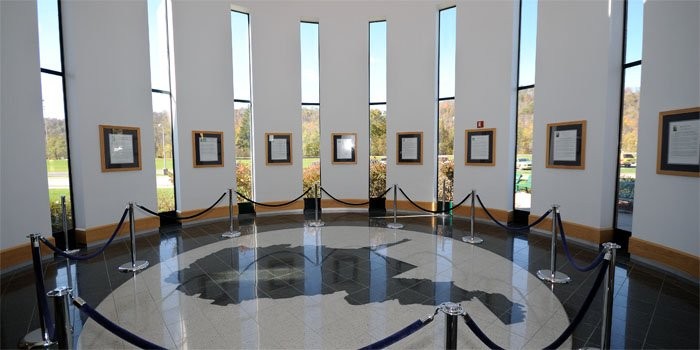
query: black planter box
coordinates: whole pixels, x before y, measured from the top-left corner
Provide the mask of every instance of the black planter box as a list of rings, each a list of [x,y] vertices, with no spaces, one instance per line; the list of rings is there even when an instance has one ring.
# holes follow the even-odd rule
[[[304,198],[304,215],[308,215],[309,214],[314,215],[316,208],[317,204],[318,206],[318,212],[321,213],[322,209],[320,203],[320,198]]]
[[[437,204],[437,211],[441,211],[447,209],[451,209],[453,205],[452,201],[446,202],[438,201]],[[452,210],[447,211],[449,212],[445,212],[445,214],[452,214]]]
[[[163,214],[159,217],[160,219],[160,226],[161,228],[166,227],[181,227],[181,222],[178,217],[178,213],[175,211],[165,211],[167,212],[162,212],[159,214]]]
[[[369,216],[373,217],[380,216],[386,216],[386,199],[385,197],[382,197],[378,198],[369,198]]]
[[[238,214],[241,215],[251,215],[255,216],[256,214],[254,204],[250,202],[242,202],[237,204],[238,208]]]

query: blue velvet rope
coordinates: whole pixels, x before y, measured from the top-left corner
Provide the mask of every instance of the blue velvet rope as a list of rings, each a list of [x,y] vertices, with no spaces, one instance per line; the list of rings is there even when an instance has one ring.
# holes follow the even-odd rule
[[[42,243],[43,243],[57,254],[65,258],[75,260],[88,260],[93,258],[104,252],[105,249],[109,246],[120,230],[123,224],[128,213],[128,208],[126,208],[115,230],[106,243],[97,251],[93,253],[86,255],[74,255],[66,253],[62,251],[55,246],[49,241],[42,237],[39,238]]]
[[[556,349],[560,347],[566,339],[568,339],[579,324],[590,307],[605,276],[609,264],[609,260],[604,260],[592,287],[578,312],[573,320],[558,338],[543,349]],[[493,342],[476,324],[466,312],[463,316],[465,322],[470,329],[485,345],[491,349],[495,349],[502,350],[503,348]]]
[[[388,347],[412,334],[419,330],[431,322],[434,318],[429,318],[426,320],[418,320],[409,325],[403,329],[381,340],[360,349],[360,350],[381,349]]]
[[[46,290],[45,290],[43,274],[41,262],[40,247],[32,245],[32,255],[36,290],[40,317],[43,316],[43,319],[49,339],[54,339],[55,333],[54,324],[48,306]]]
[[[400,188],[399,189],[399,190],[406,199],[414,206],[420,210],[426,212],[437,214],[449,212],[457,208],[463,204],[471,195],[471,193],[467,195],[464,199],[455,205],[450,208],[439,210],[432,210],[426,209],[420,206],[416,203]]]
[[[221,202],[222,199],[227,195],[225,191],[211,206],[204,210],[198,213],[189,216],[185,216],[181,217],[176,215],[171,215],[163,213],[158,213],[141,205],[136,205],[141,209],[152,215],[157,216],[163,218],[177,220],[187,220],[195,218],[204,214],[208,212]]]
[[[305,195],[313,188],[309,187],[306,191],[296,198],[290,201],[284,203],[274,204],[267,204],[254,201],[237,191],[236,192],[237,195],[251,203],[265,207],[279,207],[286,206],[295,202],[302,198]]]
[[[479,203],[482,208],[493,222],[499,226],[507,230],[514,231],[526,231],[542,222],[551,212],[551,209],[546,212],[539,218],[531,224],[527,226],[523,227],[516,228],[501,224],[486,208],[481,200],[478,194],[476,197]]]
[[[580,323],[588,310],[605,276],[610,262],[607,260],[603,260],[603,262],[596,278],[595,282],[574,319],[564,331],[556,340],[543,349],[556,349],[560,347],[566,339],[570,337],[574,330]]]
[[[587,266],[581,267],[577,265],[570,253],[566,239],[563,225],[561,220],[560,213],[557,212],[556,217],[557,222],[559,229],[563,248],[566,256],[569,261],[574,268],[582,272],[586,272],[590,271],[594,269],[603,261],[605,254],[605,250],[602,250],[598,255],[592,262],[591,264]]]
[[[89,305],[87,303],[81,304],[74,303],[83,312],[103,327],[117,336],[137,347],[144,349],[166,349],[140,337],[114,323],[95,310]]]

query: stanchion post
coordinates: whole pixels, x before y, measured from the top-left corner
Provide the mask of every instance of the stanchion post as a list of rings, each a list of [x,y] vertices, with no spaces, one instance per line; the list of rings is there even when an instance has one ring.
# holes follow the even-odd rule
[[[70,250],[69,249],[68,225],[66,199],[65,195],[62,195],[61,197],[62,223],[62,227],[64,234],[65,247],[64,252],[68,254],[73,254],[79,251],[78,249]]]
[[[561,272],[556,271],[556,252],[557,230],[557,216],[559,205],[553,203],[551,212],[552,218],[552,235],[550,251],[550,270],[544,269],[537,271],[537,276],[542,280],[547,281],[551,283],[567,283],[571,281],[571,278],[567,275]]]
[[[474,228],[475,222],[475,202],[476,192],[473,188],[470,195],[471,197],[470,222],[470,237],[462,237],[462,241],[467,243],[474,244],[479,244],[483,242],[483,239],[475,237],[475,232]]]
[[[73,331],[70,319],[69,309],[71,288],[67,287],[60,287],[47,293],[47,295],[53,299],[55,315],[55,337],[54,341],[58,343],[58,349],[72,349]]]
[[[613,307],[614,286],[616,255],[616,250],[622,247],[614,242],[608,242],[603,244],[604,249],[606,250],[606,254],[605,258],[610,260],[604,283],[604,290],[603,313],[601,332],[601,342],[600,340],[601,349],[610,349],[610,345]]]
[[[445,211],[447,203],[446,202],[446,181],[447,180],[443,179],[442,188],[442,195],[440,199],[442,204],[442,206],[438,208],[439,210],[444,211],[438,214],[438,215],[442,217],[449,216],[448,212]]]
[[[454,303],[450,302],[445,302],[440,305],[440,309],[446,316],[446,328],[445,345],[445,349],[452,350],[457,348],[457,333],[459,316],[464,315],[464,310],[461,304]]]
[[[308,226],[313,227],[321,227],[325,225],[323,221],[319,219],[319,209],[321,201],[320,200],[320,196],[318,188],[318,183],[314,183],[314,208],[315,220],[309,223]]]
[[[400,223],[397,222],[397,185],[395,184],[392,186],[394,187],[393,194],[393,222],[387,224],[388,229],[389,228],[396,229],[400,229],[404,227],[404,225]]]
[[[233,189],[229,188],[228,191],[229,203],[228,207],[229,211],[229,231],[222,234],[223,239],[224,238],[233,238],[238,237],[242,234],[240,233],[242,232],[234,230],[233,206]]]
[[[45,318],[41,307],[37,307],[40,328],[30,332],[19,342],[18,347],[30,349],[33,348],[48,348],[56,343],[50,339],[48,332],[48,326],[45,322]],[[38,259],[33,260],[36,265],[38,260],[39,267],[35,266],[35,279],[37,299],[37,305],[41,305],[41,298],[45,298],[45,295],[41,295],[40,284],[43,286],[43,282],[44,278],[43,273],[43,268],[41,263],[40,240],[41,234],[31,234],[27,236],[30,238],[30,244],[33,256],[38,256]]]
[[[136,261],[136,251],[135,230],[134,207],[134,203],[129,201],[129,218],[130,226],[129,224],[130,238],[131,262],[122,264],[118,269],[123,272],[132,272],[139,271],[148,267],[149,263],[148,261]]]

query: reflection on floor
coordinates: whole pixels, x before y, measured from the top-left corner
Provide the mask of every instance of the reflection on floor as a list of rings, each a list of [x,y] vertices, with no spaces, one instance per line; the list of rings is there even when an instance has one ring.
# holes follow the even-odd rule
[[[302,215],[266,216],[241,222],[242,237],[224,241],[219,235],[228,228],[225,222],[197,225],[138,237],[138,258],[149,260],[152,266],[135,276],[118,272],[115,267],[129,260],[128,241],[114,242],[103,255],[89,261],[70,264],[74,292],[110,319],[151,341],[169,348],[358,348],[380,339],[433,312],[435,305],[447,300],[461,302],[477,323],[497,344],[509,348],[542,348],[559,335],[576,313],[593,284],[595,272],[581,273],[571,267],[562,252],[558,258],[560,270],[572,277],[573,283],[550,287],[532,276],[536,270],[549,267],[549,238],[539,235],[508,232],[489,224],[477,223],[476,229],[486,242],[476,247],[460,242],[469,227],[468,221],[424,217],[400,219],[407,227],[398,231],[383,229],[383,219],[368,219],[365,214],[323,214],[327,226],[319,230],[304,229]],[[616,267],[612,344],[613,348],[698,348],[698,284],[631,262],[622,256]],[[13,348],[25,333],[38,327],[32,271],[26,268],[1,275],[2,324],[0,328],[2,348]],[[83,348],[124,348],[124,343],[73,309],[75,340]],[[583,321],[565,347],[593,347],[599,344],[602,295],[598,293]],[[440,314],[434,323],[399,343],[397,347],[444,347],[444,319]],[[66,262],[58,260],[45,263],[46,289],[68,284]],[[484,347],[461,322],[458,343],[463,348]],[[591,261],[598,252],[571,244],[570,249],[580,265]]]

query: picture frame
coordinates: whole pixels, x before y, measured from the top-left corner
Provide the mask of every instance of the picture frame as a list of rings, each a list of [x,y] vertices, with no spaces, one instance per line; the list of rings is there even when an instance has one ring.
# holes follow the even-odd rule
[[[546,160],[545,166],[549,168],[574,169],[580,170],[585,169],[586,128],[586,120],[573,121],[547,124],[547,137]]]
[[[357,133],[331,133],[332,154],[333,154],[332,164],[357,164]]]
[[[665,175],[700,177],[700,107],[663,111],[659,113],[659,118],[657,152],[657,173]]]
[[[99,125],[100,152],[101,154],[101,168],[102,172],[128,171],[137,171],[142,170],[140,146],[140,128],[136,127],[107,125]]]
[[[397,164],[400,165],[422,165],[423,161],[422,153],[423,151],[423,132],[397,132],[396,154]]]
[[[495,147],[496,129],[492,128],[480,129],[469,129],[465,130],[465,165],[484,166],[495,166],[495,156],[496,158]]]
[[[266,165],[292,165],[292,133],[265,133],[265,143]]]
[[[223,132],[219,131],[210,131],[192,130],[192,137],[193,163],[193,168],[214,167],[224,167]]]

